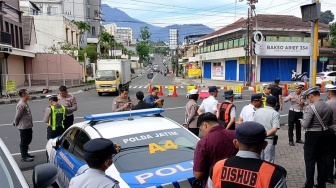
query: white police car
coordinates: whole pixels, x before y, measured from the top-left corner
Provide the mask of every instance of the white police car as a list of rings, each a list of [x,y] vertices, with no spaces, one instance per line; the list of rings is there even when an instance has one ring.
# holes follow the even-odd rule
[[[115,143],[119,143],[122,149],[120,153],[116,154],[113,158],[113,163],[106,173],[120,182],[120,187],[130,187],[134,188],[141,187],[181,187],[185,188],[192,187],[193,175],[193,157],[195,148],[199,138],[177,123],[167,118],[152,115],[162,113],[164,109],[157,108],[140,110],[92,115],[84,117],[87,121],[75,124],[68,129],[61,137],[48,141],[46,148],[47,152],[48,161],[57,165],[59,172],[57,182],[60,187],[67,187],[72,177],[82,173],[88,168],[84,160],[84,154],[83,147],[85,143],[91,139],[98,138],[106,138],[110,139]]]

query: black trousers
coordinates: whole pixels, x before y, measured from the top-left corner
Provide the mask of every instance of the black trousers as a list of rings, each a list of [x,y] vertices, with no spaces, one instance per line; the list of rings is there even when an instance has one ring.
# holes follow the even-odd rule
[[[64,126],[64,129],[67,130],[72,124],[73,126],[74,120],[74,115],[69,115],[71,116],[66,116],[63,122]]]
[[[33,132],[31,127],[30,129],[19,129],[20,131],[20,140],[21,138],[20,145],[20,150],[22,158],[27,157],[28,153],[29,145],[31,143],[32,139]]]
[[[52,130],[52,128],[53,127],[49,126],[47,128],[47,138],[48,140],[51,139],[55,138],[62,135],[63,134],[65,130],[63,128],[59,127],[56,128],[56,130]]]
[[[293,132],[294,126],[295,124],[296,134],[296,140],[301,140],[301,125],[299,119],[302,119],[303,117],[303,113],[301,112],[295,112],[291,110],[289,110],[288,119],[288,134],[289,142],[293,142]]]
[[[304,155],[304,158],[306,170],[306,177],[305,188],[312,188],[314,185],[314,180],[315,164],[317,164],[317,177],[318,187],[321,188],[325,188],[326,184],[327,174],[327,162],[326,162],[329,143],[328,145],[328,138],[326,135],[326,131],[307,131],[305,134]]]
[[[199,136],[199,128],[188,128],[188,130],[197,136]]]
[[[275,110],[278,112],[280,108],[280,105],[276,105]]]
[[[334,171],[334,164],[336,169],[336,162],[335,164],[336,156],[336,148],[335,150],[336,144],[336,136],[330,133],[329,132],[330,142],[331,143],[328,149],[327,164],[327,178],[329,179],[333,179]]]

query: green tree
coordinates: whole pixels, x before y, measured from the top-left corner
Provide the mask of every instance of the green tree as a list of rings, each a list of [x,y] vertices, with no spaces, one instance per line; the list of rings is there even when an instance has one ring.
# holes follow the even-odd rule
[[[334,48],[336,48],[336,22],[331,24],[330,25],[330,32],[329,34],[331,42],[331,46]]]
[[[80,43],[84,43],[84,34],[86,31],[90,33],[90,28],[91,28],[89,23],[81,21],[78,21],[72,20],[72,24],[73,23],[78,27],[80,34],[79,32],[80,36]]]
[[[143,40],[141,41],[148,43],[149,41],[150,36],[151,38],[151,32],[150,34],[149,29],[146,25],[145,27],[141,27],[140,30],[140,38]]]
[[[334,14],[329,10],[322,12],[321,13],[319,21],[323,23],[328,24],[334,20]]]
[[[151,52],[154,53],[165,55],[167,55],[169,52],[169,46],[164,43],[166,42],[161,41],[157,41],[157,42],[152,44],[151,47]]]
[[[140,63],[144,63],[143,62],[148,60],[149,58],[149,53],[150,49],[149,44],[149,38],[151,37],[151,33],[149,32],[149,28],[146,26],[140,28],[140,35],[141,41],[138,41],[137,44],[136,49],[138,56],[139,54]]]
[[[113,44],[114,46],[115,41],[114,36],[113,37],[110,33],[106,32],[103,32],[98,35],[98,41],[101,46],[103,54],[108,56],[109,48],[110,50]]]
[[[79,50],[79,54],[78,55],[79,61],[84,61],[84,53],[87,53],[87,58],[90,58],[90,62],[92,63],[97,61],[98,55],[97,50],[97,46],[94,44],[89,44],[83,48]]]

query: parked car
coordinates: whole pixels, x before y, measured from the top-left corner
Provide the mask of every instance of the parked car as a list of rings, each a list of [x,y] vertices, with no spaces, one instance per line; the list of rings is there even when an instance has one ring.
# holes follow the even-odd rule
[[[10,152],[0,137],[0,183],[0,187],[7,188],[29,188],[29,186],[17,164],[12,156]],[[32,180],[33,180],[34,187],[47,187],[54,183],[57,177],[58,171],[55,165],[46,163],[48,164],[43,164],[35,166],[34,168]]]
[[[134,188],[141,187],[177,187],[192,187],[191,183],[194,179],[192,168],[193,164],[194,151],[199,138],[194,135],[181,125],[165,117],[154,115],[162,113],[165,109],[159,108],[149,109],[91,115],[85,116],[86,121],[74,124],[60,137],[48,141],[46,148],[49,161],[57,166],[59,170],[59,175],[56,181],[60,187],[67,187],[72,177],[82,173],[89,167],[85,164],[83,147],[86,142],[92,139],[99,138],[105,138],[110,139],[115,143],[119,143],[122,151],[113,157],[113,163],[106,172],[110,176],[119,181],[120,187],[125,188],[130,187]]]
[[[160,72],[160,68],[159,65],[156,64],[152,66],[154,67],[152,68],[154,72]]]
[[[320,72],[316,74],[316,85],[321,85],[321,82],[324,81],[332,81],[333,83],[336,82],[336,71],[330,71],[328,72]]]

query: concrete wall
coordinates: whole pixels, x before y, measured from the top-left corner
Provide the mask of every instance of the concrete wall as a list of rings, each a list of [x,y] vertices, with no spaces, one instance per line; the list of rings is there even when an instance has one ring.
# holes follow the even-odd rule
[[[18,87],[24,85],[25,78],[24,73],[24,57],[22,56],[10,55],[7,60],[8,71],[9,75],[6,79],[7,80],[15,80],[16,82],[16,86]]]

